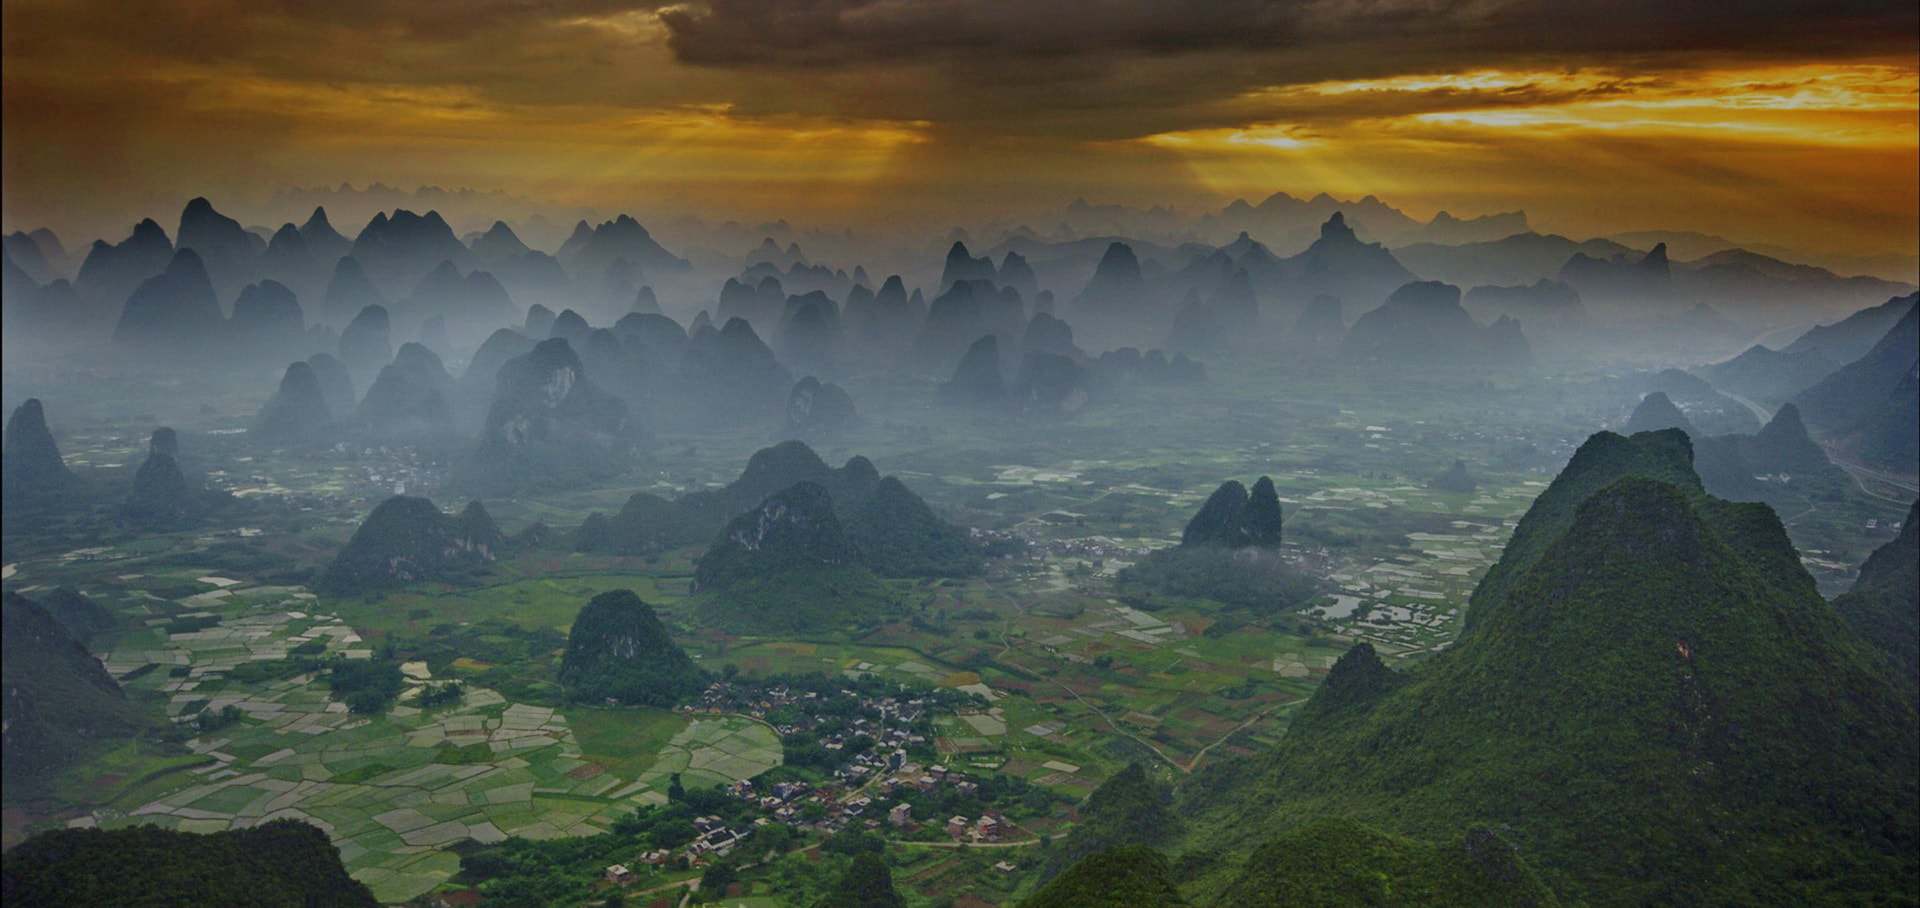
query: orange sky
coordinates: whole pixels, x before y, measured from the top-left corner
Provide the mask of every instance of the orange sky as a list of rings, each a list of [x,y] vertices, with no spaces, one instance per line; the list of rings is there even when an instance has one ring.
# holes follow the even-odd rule
[[[8,0],[4,5],[4,220],[7,230],[51,224],[73,243],[152,214],[170,228],[181,200],[196,194],[261,218],[297,215],[249,209],[279,188],[347,182],[476,187],[570,207],[847,223],[903,218],[926,225],[1038,213],[1074,198],[1199,210],[1275,192],[1378,195],[1418,216],[1527,209],[1536,227],[1581,235],[1642,228],[1694,229],[1810,249],[1913,255],[1920,233],[1920,41],[1914,4],[1759,2],[1732,18],[1686,2],[1557,5],[1538,0],[1420,3],[1097,0],[1064,15],[1005,0],[728,0],[666,7],[601,0],[309,4],[215,0],[156,5],[136,16],[105,0]]]

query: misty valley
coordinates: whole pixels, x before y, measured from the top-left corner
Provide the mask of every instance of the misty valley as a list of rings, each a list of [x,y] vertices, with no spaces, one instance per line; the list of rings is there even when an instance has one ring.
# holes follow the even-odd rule
[[[342,187],[248,224],[201,198],[87,245],[45,229],[9,233],[4,248],[5,900],[22,905],[887,906],[1913,904],[1920,896],[1920,529],[1920,294],[1909,279],[1846,273],[1680,231],[1570,240],[1512,214],[1418,219],[1382,201],[1275,195],[1171,223],[1165,212],[1075,203],[1051,227],[999,224],[921,233],[621,215],[566,222]]]

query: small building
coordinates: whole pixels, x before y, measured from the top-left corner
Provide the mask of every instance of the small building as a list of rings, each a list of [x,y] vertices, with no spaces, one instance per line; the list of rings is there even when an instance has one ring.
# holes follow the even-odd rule
[[[947,821],[947,832],[953,839],[960,839],[966,836],[970,823],[964,816],[954,816]]]
[[[1003,860],[993,865],[993,869],[1002,873],[1011,873],[1018,869],[1017,865],[1007,860]]]
[[[605,877],[608,882],[620,885],[626,885],[634,879],[634,875],[625,864],[615,864],[606,868]]]
[[[911,805],[906,803],[900,803],[891,808],[888,815],[888,823],[897,828],[904,828],[912,824],[911,811]]]

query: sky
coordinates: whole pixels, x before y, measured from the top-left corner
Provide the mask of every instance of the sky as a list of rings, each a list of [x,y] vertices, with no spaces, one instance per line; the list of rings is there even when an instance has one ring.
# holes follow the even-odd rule
[[[1074,199],[1200,212],[1273,193],[1376,195],[1418,217],[1525,209],[1536,227],[1581,236],[1636,229],[1690,229],[1805,249],[1914,255],[1920,234],[1920,4],[1824,0],[1561,2],[1557,0],[1084,0],[715,0],[667,5],[621,0],[200,0],[132,5],[111,0],[4,0],[0,214],[7,230],[49,225],[66,235],[119,237],[141,215],[171,227],[185,198],[205,194],[221,207],[248,210],[286,187],[373,183],[469,187],[577,209],[859,225],[967,223],[1035,215]]]

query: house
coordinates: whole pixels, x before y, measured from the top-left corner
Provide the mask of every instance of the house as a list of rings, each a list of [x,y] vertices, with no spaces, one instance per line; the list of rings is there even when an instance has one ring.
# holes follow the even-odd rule
[[[994,869],[1002,873],[1011,873],[1018,869],[1016,864],[1003,860],[993,865]]]
[[[626,865],[616,864],[606,868],[605,877],[608,882],[620,885],[626,885],[634,880],[634,875]]]
[[[970,824],[964,816],[954,816],[947,821],[947,832],[953,839],[960,839],[966,836]]]
[[[1003,829],[1003,824],[996,818],[990,815],[982,815],[975,825],[975,835],[977,839],[988,841],[997,841],[1001,836]]]
[[[896,828],[904,828],[912,824],[911,811],[911,805],[904,803],[896,804],[889,812],[887,821]]]

